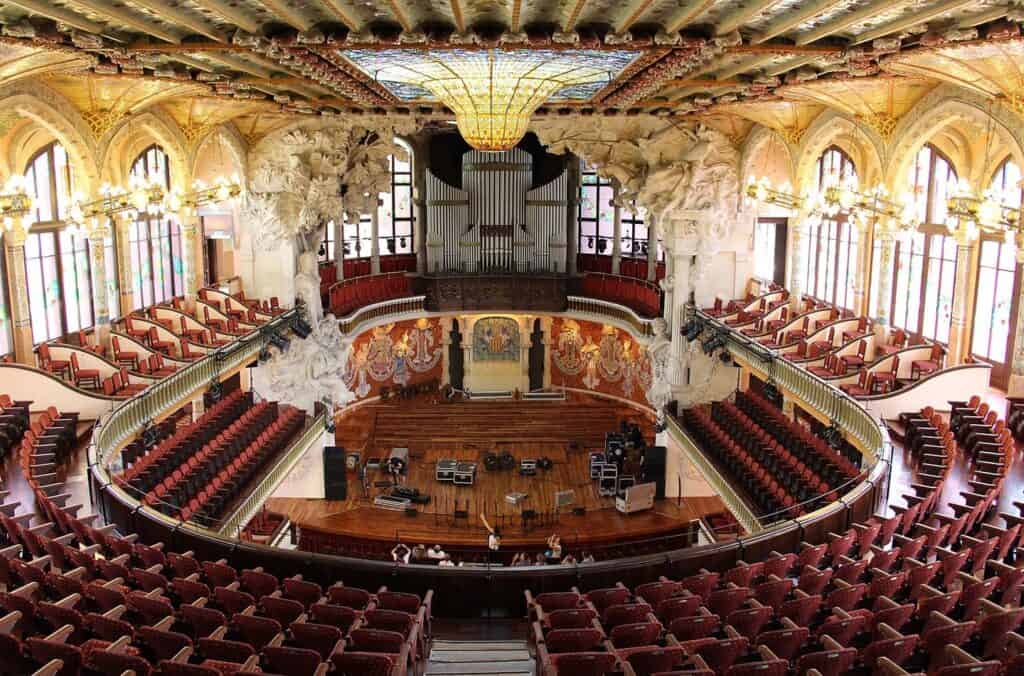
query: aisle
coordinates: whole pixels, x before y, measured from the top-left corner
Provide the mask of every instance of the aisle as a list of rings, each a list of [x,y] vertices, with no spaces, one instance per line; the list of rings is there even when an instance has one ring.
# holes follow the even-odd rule
[[[430,658],[426,672],[427,676],[439,675],[450,676],[531,676],[534,672],[534,661],[524,640],[484,641],[445,640],[434,639]]]

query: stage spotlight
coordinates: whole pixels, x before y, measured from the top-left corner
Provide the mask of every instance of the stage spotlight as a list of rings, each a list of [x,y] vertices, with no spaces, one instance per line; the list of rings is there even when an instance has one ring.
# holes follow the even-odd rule
[[[312,332],[312,327],[303,319],[299,318],[292,324],[292,331],[301,339],[306,339]]]
[[[685,337],[687,340],[692,342],[694,340],[699,336],[702,331],[703,327],[699,323],[694,321],[687,329],[685,333]]]
[[[258,359],[260,363],[264,363],[271,359],[271,354],[269,349],[265,344],[261,349],[258,355]]]
[[[269,337],[270,344],[277,348],[282,352],[286,352],[291,342],[286,338],[275,332],[272,332]]]
[[[680,328],[680,332],[682,336],[687,336],[690,332],[696,326],[696,320],[690,319]]]
[[[733,361],[731,355],[727,350],[723,350],[719,355],[720,360],[725,364],[729,364]]]

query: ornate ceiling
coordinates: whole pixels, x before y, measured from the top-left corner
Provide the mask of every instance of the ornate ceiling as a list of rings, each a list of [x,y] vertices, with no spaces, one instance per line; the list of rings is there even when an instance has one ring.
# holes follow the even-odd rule
[[[1019,25],[1024,9],[983,0],[523,0],[0,0],[0,86],[39,76],[81,109],[97,137],[121,117],[157,105],[178,121],[188,136],[231,119],[244,137],[255,139],[295,116],[382,112],[444,118],[452,114],[434,99],[404,95],[374,79],[382,58],[415,63],[425,51],[496,49],[546,52],[568,50],[631,56],[608,71],[610,81],[581,95],[550,100],[537,115],[556,115],[566,111],[699,117],[738,141],[757,123],[796,139],[823,108],[834,108],[863,120],[883,133],[912,105],[940,83],[951,82],[1018,107],[1024,91],[1024,44]]]

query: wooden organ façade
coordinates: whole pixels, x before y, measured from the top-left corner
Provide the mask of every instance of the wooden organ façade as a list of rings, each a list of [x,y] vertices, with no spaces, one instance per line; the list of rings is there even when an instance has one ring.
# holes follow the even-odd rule
[[[452,186],[428,170],[426,176],[427,238],[427,264],[429,274],[553,273],[564,274],[567,268],[567,237],[568,175],[565,170],[547,183],[531,189],[533,182],[533,159],[530,153],[520,148],[495,153],[471,150],[462,156],[462,188]]]

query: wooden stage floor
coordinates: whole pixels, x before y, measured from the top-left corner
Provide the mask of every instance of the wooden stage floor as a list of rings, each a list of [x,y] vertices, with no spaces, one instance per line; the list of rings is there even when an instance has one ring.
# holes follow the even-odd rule
[[[366,491],[350,473],[347,500],[337,501],[303,498],[270,498],[268,509],[286,514],[298,526],[353,539],[380,543],[439,544],[450,550],[482,547],[487,537],[479,515],[485,514],[490,523],[501,527],[504,550],[541,548],[551,533],[559,532],[567,549],[573,551],[625,541],[652,540],[683,531],[691,520],[725,509],[719,497],[659,500],[654,510],[625,516],[615,511],[613,498],[599,496],[596,482],[589,479],[589,450],[602,448],[605,433],[618,430],[621,419],[640,423],[646,440],[653,441],[653,424],[631,407],[591,397],[577,397],[565,402],[472,402],[440,404],[429,398],[364,405],[336,419],[336,444],[361,451],[363,458],[386,455],[393,446],[407,446],[413,454],[405,484],[431,496],[429,505],[420,505],[417,517],[373,507],[373,498],[389,490],[374,483],[388,479],[384,472],[369,471]],[[435,464],[444,457],[478,462],[476,485],[469,487],[435,481]],[[508,450],[517,458],[515,470],[485,471],[482,460],[486,451],[501,453]],[[550,457],[555,466],[532,477],[518,475],[519,458]],[[569,509],[555,510],[555,492],[570,489],[575,492],[574,507],[585,507],[585,515],[574,515]],[[537,511],[538,522],[525,528],[520,515],[523,508]],[[505,501],[506,493],[525,492],[528,497],[516,506]],[[456,505],[469,513],[468,519],[452,520]]]

